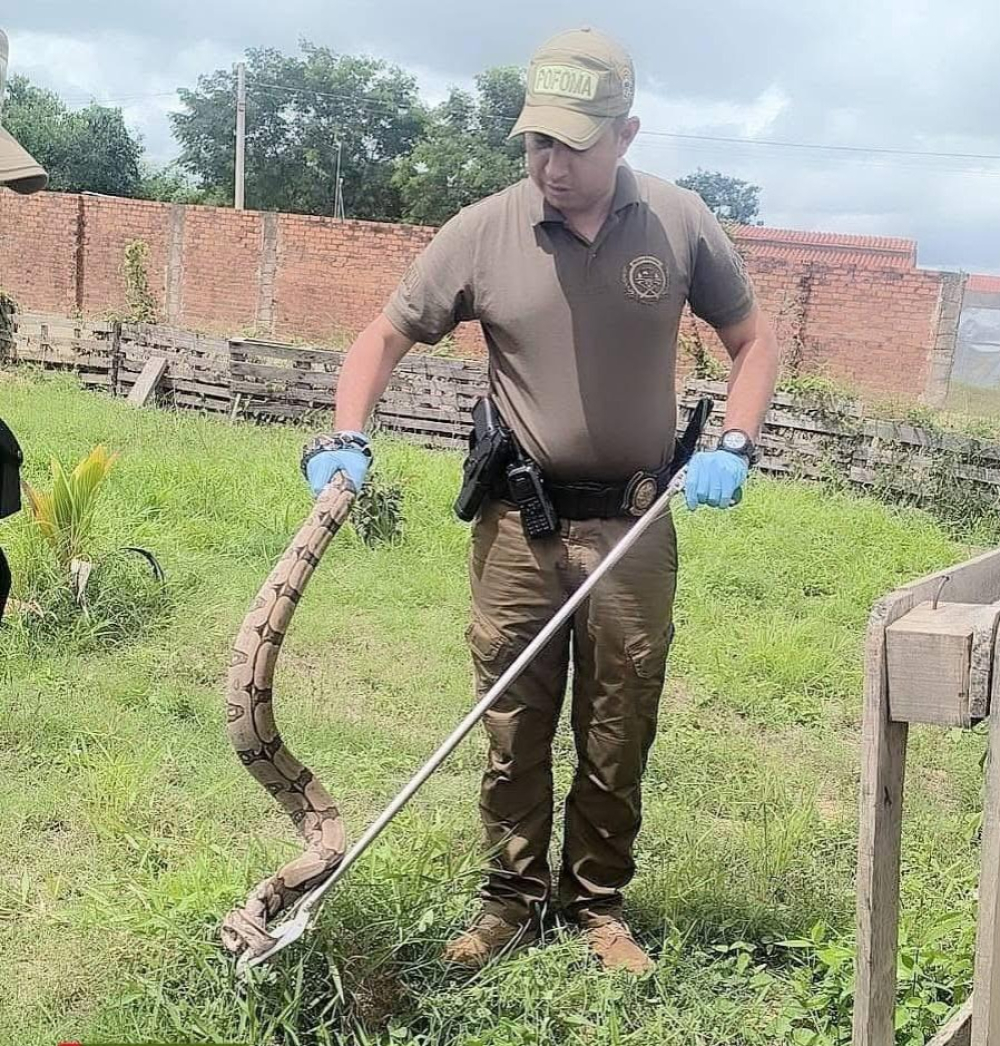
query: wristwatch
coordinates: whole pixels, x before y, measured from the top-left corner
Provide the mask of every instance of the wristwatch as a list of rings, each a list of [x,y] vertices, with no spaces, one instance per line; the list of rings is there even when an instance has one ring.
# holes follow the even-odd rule
[[[729,452],[742,457],[751,465],[754,461],[756,450],[755,445],[747,433],[742,430],[733,428],[725,431],[718,442],[717,449]]]
[[[347,431],[330,434],[317,435],[304,446],[300,463],[301,472],[308,479],[307,467],[310,460],[320,453],[350,450],[362,452],[370,461],[373,457],[369,439],[362,432]]]

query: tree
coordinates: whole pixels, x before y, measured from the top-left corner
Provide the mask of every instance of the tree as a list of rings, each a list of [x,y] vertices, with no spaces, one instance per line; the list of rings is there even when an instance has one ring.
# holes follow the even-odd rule
[[[246,202],[253,208],[319,214],[335,213],[338,142],[346,211],[350,216],[375,220],[399,220],[401,209],[399,191],[392,182],[394,160],[411,151],[423,131],[426,114],[418,99],[416,80],[399,68],[373,58],[343,55],[303,42],[301,59],[270,48],[247,51],[247,87]],[[174,133],[182,148],[179,164],[197,178],[202,188],[232,203],[235,172],[234,143],[236,73],[221,70],[199,78],[197,89],[179,91],[184,110],[170,115]]]
[[[700,168],[694,173],[676,181],[678,186],[697,192],[716,216],[721,220],[747,225],[763,223],[757,221],[761,188],[746,181],[717,172],[710,172]]]
[[[121,109],[92,104],[78,111],[70,111],[55,93],[34,86],[24,76],[15,76],[10,80],[3,110],[3,124],[48,171],[50,190],[76,192],[86,191],[122,196],[134,196],[138,190],[140,178],[141,141],[127,130]]]
[[[137,194],[140,198],[168,203],[221,205],[225,202],[221,193],[210,192],[193,183],[190,176],[175,164],[158,167],[147,162],[141,165],[141,180]]]
[[[508,135],[524,102],[525,88],[523,73],[517,68],[497,67],[476,77],[476,96],[454,88],[448,99],[432,111],[425,136],[407,156],[397,161],[394,182],[401,192],[404,221],[432,225],[441,225],[462,207],[502,189],[524,177],[524,148],[522,139],[508,140]]]

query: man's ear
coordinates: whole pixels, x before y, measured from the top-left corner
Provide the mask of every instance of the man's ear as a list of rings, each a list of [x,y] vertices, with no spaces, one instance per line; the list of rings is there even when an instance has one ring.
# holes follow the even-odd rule
[[[618,136],[618,157],[623,158],[640,130],[640,121],[638,117],[631,116],[627,119],[621,129]]]

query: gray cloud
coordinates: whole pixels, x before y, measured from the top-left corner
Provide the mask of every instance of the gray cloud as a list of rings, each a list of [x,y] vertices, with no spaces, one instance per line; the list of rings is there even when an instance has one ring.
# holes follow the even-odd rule
[[[341,51],[368,51],[420,71],[421,82],[434,96],[493,64],[524,64],[533,47],[553,31],[588,22],[616,34],[635,55],[640,89],[636,107],[648,130],[1000,155],[995,55],[1000,52],[1000,6],[993,0],[969,0],[953,10],[926,0],[779,0],[609,5],[591,0],[508,0],[471,9],[468,0],[395,0],[287,1],[279,5],[237,3],[233,0],[153,0],[142,6],[115,0],[89,4],[57,0],[43,5],[21,5],[4,17],[12,39],[12,67],[68,95],[111,98],[165,91],[163,98],[124,101],[127,116],[144,134],[151,152],[162,160],[172,152],[164,112],[173,103],[166,92],[234,59],[244,47],[270,44],[290,51],[303,36]],[[702,165],[748,178],[764,186],[763,217],[771,224],[918,238],[921,264],[1000,272],[1000,163],[813,152],[660,138],[646,134],[636,143],[635,165],[671,178]]]

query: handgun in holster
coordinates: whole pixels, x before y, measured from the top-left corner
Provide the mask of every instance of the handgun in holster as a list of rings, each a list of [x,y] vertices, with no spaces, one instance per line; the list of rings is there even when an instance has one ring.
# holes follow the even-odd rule
[[[504,475],[511,456],[513,442],[511,433],[492,400],[487,396],[477,400],[472,411],[473,427],[469,435],[469,451],[463,466],[463,481],[454,509],[459,518],[468,522],[474,519],[482,503],[495,487],[497,480]]]

